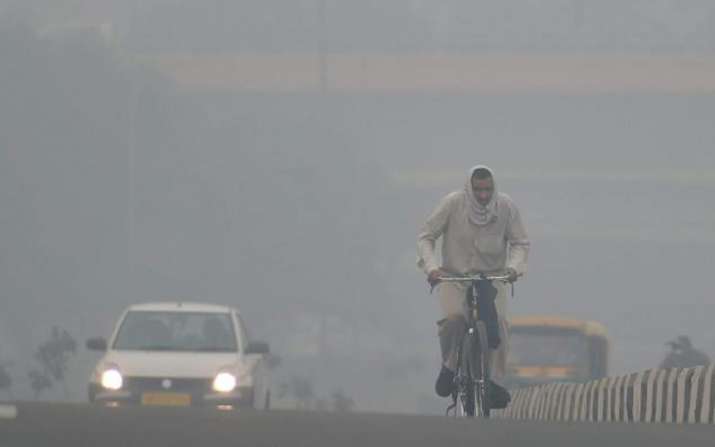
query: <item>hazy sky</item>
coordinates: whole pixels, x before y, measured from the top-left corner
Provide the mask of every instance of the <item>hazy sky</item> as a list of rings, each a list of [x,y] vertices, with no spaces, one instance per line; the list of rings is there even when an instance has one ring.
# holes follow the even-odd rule
[[[697,54],[696,73],[708,77],[715,43],[715,7],[710,1],[327,1],[322,32],[315,1],[22,1],[0,1],[0,57],[14,63],[0,67],[0,309],[0,360],[12,359],[20,393],[33,348],[59,323],[80,340],[108,332],[122,308],[133,302],[169,298],[211,300],[240,306],[257,337],[267,339],[286,360],[280,375],[316,375],[324,395],[342,386],[361,408],[433,412],[441,403],[431,394],[438,363],[435,323],[439,311],[414,264],[417,229],[442,195],[462,187],[468,167],[482,162],[495,168],[498,185],[520,205],[533,242],[530,271],[510,305],[514,314],[548,313],[602,321],[613,338],[614,373],[656,366],[665,352],[664,342],[685,332],[707,353],[715,355],[710,273],[715,242],[715,211],[709,203],[715,190],[715,97],[706,90],[691,89],[689,94],[633,87],[612,92],[411,90],[267,91],[189,89],[148,64],[136,65],[135,53],[162,55],[304,54],[319,50],[344,54],[457,52],[474,57],[507,53],[512,57],[619,55],[627,61],[649,55],[667,64],[670,57]],[[83,352],[74,364],[70,380],[74,399],[80,399],[95,355]],[[106,47],[76,27],[111,22],[115,39]],[[290,82],[301,74],[267,66],[265,76]],[[24,21],[36,26],[38,35],[12,26]],[[353,373],[355,363],[372,365],[361,377]],[[330,336],[321,341],[321,326]]]

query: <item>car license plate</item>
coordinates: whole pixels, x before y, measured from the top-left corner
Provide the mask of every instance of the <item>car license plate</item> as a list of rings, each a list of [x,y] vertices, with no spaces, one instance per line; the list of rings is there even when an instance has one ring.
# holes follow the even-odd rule
[[[191,394],[167,393],[144,393],[142,396],[142,405],[149,406],[191,406]]]

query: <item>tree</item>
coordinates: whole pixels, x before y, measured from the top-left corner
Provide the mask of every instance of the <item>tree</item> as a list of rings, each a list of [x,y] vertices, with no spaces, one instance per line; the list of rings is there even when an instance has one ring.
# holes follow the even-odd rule
[[[69,391],[67,387],[65,376],[70,358],[76,354],[77,344],[73,337],[65,330],[55,326],[51,330],[50,338],[38,347],[35,353],[35,358],[40,364],[40,370],[32,370],[29,374],[33,389],[36,393],[36,397],[44,390],[52,387],[53,380],[62,384],[65,397],[69,397]]]
[[[710,358],[704,353],[694,347],[689,337],[682,335],[666,344],[672,349],[666,355],[659,368],[689,368],[711,364]]]
[[[353,411],[355,404],[354,400],[343,392],[343,390],[338,390],[333,392],[331,396],[332,400],[332,407],[334,412],[345,413]]]
[[[308,378],[300,376],[293,376],[291,384],[291,391],[297,402],[297,408],[306,410],[310,408],[315,396],[312,381]]]
[[[7,395],[12,399],[12,384],[13,386],[12,378],[7,370],[10,364],[6,363],[0,363],[0,391],[4,390]]]
[[[130,71],[117,52],[99,45],[91,36],[77,35],[50,36],[34,31],[30,25],[6,20],[0,6],[0,136],[0,190],[18,192],[0,196],[0,208],[8,211],[3,214],[2,239],[9,242],[3,247],[3,256],[13,259],[14,269],[0,269],[2,334],[12,334],[17,350],[33,353],[39,340],[35,340],[30,321],[32,314],[37,324],[50,326],[55,321],[66,321],[86,297],[96,297],[101,290],[107,291],[105,302],[95,301],[88,311],[100,313],[104,303],[127,295],[121,285],[128,282],[121,274],[127,262],[117,254],[126,247],[125,232],[121,224],[126,213],[124,203],[127,173],[117,167],[123,165],[124,133],[127,126],[127,101]],[[31,369],[41,392],[53,377],[39,365],[35,364],[17,373],[17,381]],[[52,362],[57,373],[62,376],[62,362]],[[89,253],[96,250],[114,255],[94,257]],[[81,208],[94,210],[90,215],[82,217]],[[23,181],[28,181],[29,188],[17,188]],[[83,161],[91,165],[90,169],[81,168]],[[47,225],[48,232],[40,231],[41,225]],[[66,262],[70,256],[77,262]],[[38,316],[36,309],[44,309]],[[77,281],[79,275],[86,280]]]
[[[39,399],[40,396],[43,391],[52,388],[52,382],[45,372],[34,369],[30,371],[29,370],[28,375],[30,382],[31,388],[33,389],[35,400]]]

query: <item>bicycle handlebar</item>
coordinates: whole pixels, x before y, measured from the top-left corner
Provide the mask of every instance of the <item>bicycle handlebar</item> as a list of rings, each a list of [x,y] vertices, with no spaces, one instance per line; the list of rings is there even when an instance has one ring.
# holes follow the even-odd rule
[[[463,276],[447,276],[439,278],[435,283],[431,283],[430,293],[432,293],[437,285],[442,282],[450,282],[469,283],[482,280],[495,281],[500,281],[506,284],[511,284],[511,290],[512,298],[514,295],[514,281],[512,281],[509,275],[501,274],[498,275],[494,274],[475,274],[477,275]],[[521,277],[523,275],[518,273],[517,278]]]
[[[453,276],[443,277],[439,278],[438,282],[470,282],[482,280],[495,280],[500,281],[509,282],[510,276],[508,275],[495,275],[477,274],[479,275],[467,276]]]

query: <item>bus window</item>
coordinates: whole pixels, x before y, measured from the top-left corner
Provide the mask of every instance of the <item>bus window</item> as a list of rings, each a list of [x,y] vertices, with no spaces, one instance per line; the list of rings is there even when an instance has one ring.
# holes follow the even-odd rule
[[[510,340],[509,356],[511,364],[521,366],[540,366],[544,365],[557,366],[581,366],[587,359],[587,350],[586,339],[581,334],[570,331],[561,331],[551,332],[539,330],[519,330],[512,333]]]
[[[532,384],[555,382],[579,382],[604,377],[607,373],[609,350],[609,342],[603,326],[595,322],[567,319],[556,317],[535,317],[514,318],[511,322],[511,333],[507,363],[508,371],[506,379],[508,386],[520,386]]]

